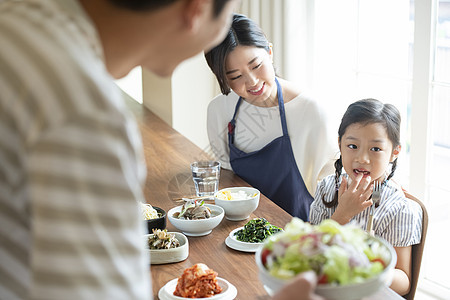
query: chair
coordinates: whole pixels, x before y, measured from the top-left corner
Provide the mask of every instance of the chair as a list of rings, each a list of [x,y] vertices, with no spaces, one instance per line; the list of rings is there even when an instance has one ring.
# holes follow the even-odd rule
[[[403,296],[405,299],[412,300],[414,299],[415,294],[417,287],[421,265],[424,248],[426,238],[428,223],[428,216],[426,208],[422,202],[418,199],[410,194],[406,191],[404,191],[406,198],[416,202],[421,206],[423,214],[422,225],[422,234],[420,243],[412,246],[412,266],[410,282],[411,282],[411,287],[409,293]]]

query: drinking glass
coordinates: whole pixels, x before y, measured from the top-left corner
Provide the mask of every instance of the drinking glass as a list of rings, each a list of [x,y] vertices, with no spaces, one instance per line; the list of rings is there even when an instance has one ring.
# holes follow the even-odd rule
[[[199,161],[191,163],[191,167],[192,175],[195,186],[197,196],[201,197],[205,196],[209,196],[213,197],[215,192],[217,192],[219,184],[220,172],[220,168],[221,164],[217,161]]]

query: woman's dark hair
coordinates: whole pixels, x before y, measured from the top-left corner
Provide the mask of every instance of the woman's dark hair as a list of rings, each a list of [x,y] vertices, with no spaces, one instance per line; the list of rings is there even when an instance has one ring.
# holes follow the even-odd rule
[[[171,4],[179,0],[109,0],[110,2],[119,7],[122,7],[130,10],[139,11],[144,11],[155,10]],[[221,13],[224,6],[230,0],[214,0],[213,13],[215,18]]]
[[[389,139],[393,145],[393,149],[400,145],[400,131],[401,117],[397,108],[391,104],[384,104],[380,101],[375,99],[364,99],[352,103],[347,109],[342,118],[340,126],[338,130],[338,136],[339,142],[349,126],[356,123],[363,125],[366,125],[376,123],[382,124],[386,129]],[[338,203],[338,193],[339,181],[342,171],[343,166],[341,157],[335,162],[335,179],[336,191],[333,200],[327,203],[323,197],[322,201],[326,207],[335,207]],[[397,158],[392,162],[391,172],[386,180],[389,180],[393,176],[397,166]]]
[[[225,66],[225,61],[229,53],[233,51],[238,46],[252,46],[265,49],[270,54],[270,44],[261,28],[253,21],[245,16],[238,14],[234,14],[230,30],[229,31],[223,42],[205,54],[206,60],[210,68],[215,75],[220,86],[222,94],[227,95],[230,93],[230,88],[227,81]]]

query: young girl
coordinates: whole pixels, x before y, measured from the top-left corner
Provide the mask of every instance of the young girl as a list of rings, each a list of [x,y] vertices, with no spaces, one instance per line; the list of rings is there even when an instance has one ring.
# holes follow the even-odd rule
[[[319,184],[310,211],[310,220],[312,224],[318,224],[324,219],[330,218],[342,224],[357,222],[363,229],[367,230],[367,223],[372,203],[371,195],[375,181],[381,184],[381,200],[375,207],[373,218],[373,228],[375,235],[382,237],[392,244],[397,254],[397,261],[395,273],[391,288],[401,295],[407,294],[410,288],[411,262],[411,246],[421,241],[422,211],[418,204],[407,199],[399,186],[391,180],[396,168],[398,155],[401,149],[400,140],[400,113],[393,105],[383,103],[374,99],[364,99],[350,105],[343,117],[338,132],[338,140],[341,156],[335,163],[335,175],[331,175],[323,179]],[[342,175],[342,168],[346,171]]]

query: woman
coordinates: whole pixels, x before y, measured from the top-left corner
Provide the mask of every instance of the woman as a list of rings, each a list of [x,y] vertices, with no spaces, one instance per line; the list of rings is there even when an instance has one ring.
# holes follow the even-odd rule
[[[317,182],[325,176],[332,173],[335,150],[326,125],[327,120],[324,112],[315,101],[293,84],[276,76],[272,61],[273,56],[272,47],[262,31],[253,21],[242,15],[235,14],[232,25],[224,41],[205,55],[208,64],[218,80],[223,95],[217,96],[208,106],[208,135],[212,149],[224,168],[230,169],[260,191],[290,214],[307,221]]]

